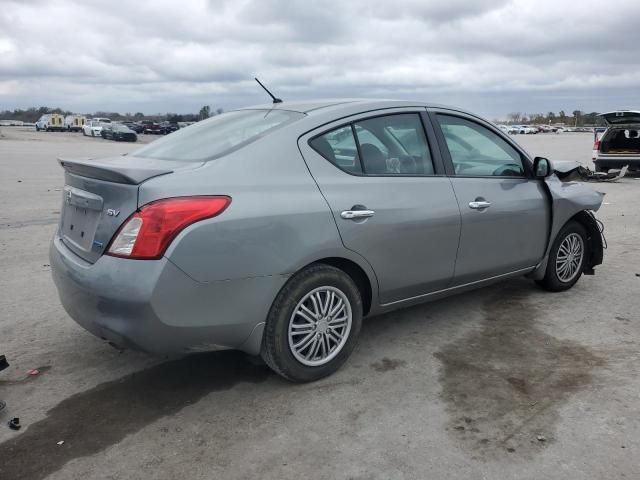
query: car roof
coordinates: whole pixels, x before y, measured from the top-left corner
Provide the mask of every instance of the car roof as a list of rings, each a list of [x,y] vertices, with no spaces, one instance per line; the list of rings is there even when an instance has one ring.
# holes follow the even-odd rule
[[[436,108],[449,110],[465,114],[481,120],[486,120],[474,113],[455,107],[420,101],[389,99],[346,98],[344,99],[325,99],[283,102],[275,104],[271,103],[245,107],[237,110],[277,110],[298,112],[305,114],[305,121],[295,123],[304,129],[322,125],[343,118],[355,115],[387,109],[402,108]]]
[[[325,113],[329,110],[335,111],[361,109],[364,111],[388,108],[417,107],[425,107],[444,108],[459,111],[464,111],[458,108],[421,101],[390,99],[360,98],[337,98],[335,99],[321,99],[297,101],[286,101],[279,103],[272,103],[249,106],[238,109],[240,110],[263,109],[275,109],[293,111],[308,114],[321,113]]]

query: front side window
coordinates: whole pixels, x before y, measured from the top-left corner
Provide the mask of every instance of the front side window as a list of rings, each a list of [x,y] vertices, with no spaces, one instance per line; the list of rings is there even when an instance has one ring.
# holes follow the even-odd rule
[[[475,122],[459,117],[442,114],[437,114],[438,121],[443,132],[456,174],[460,176],[515,176],[520,177],[525,176],[522,157],[518,151],[498,135],[489,129]]]
[[[242,110],[225,113],[197,123],[187,128],[178,130],[171,135],[155,141],[131,154],[139,157],[188,162],[199,162],[219,157],[244,146],[253,141],[285,125],[304,117],[304,113],[274,109],[272,110]]]
[[[350,125],[344,126],[314,138],[310,142],[311,147],[334,164],[347,172],[368,175],[399,175],[403,176],[420,175],[434,175],[434,170],[431,155],[419,114],[397,114],[378,117],[357,121]]]

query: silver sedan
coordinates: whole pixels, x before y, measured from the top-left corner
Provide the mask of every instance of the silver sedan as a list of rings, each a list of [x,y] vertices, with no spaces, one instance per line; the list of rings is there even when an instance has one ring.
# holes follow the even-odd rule
[[[311,381],[333,373],[348,358],[355,344],[364,318],[524,274],[550,291],[565,291],[602,261],[603,245],[599,223],[593,215],[603,197],[583,184],[560,182],[547,158],[532,158],[496,126],[468,112],[413,101],[341,100],[266,105],[229,112],[180,130],[127,155],[104,159],[59,159],[65,174],[61,220],[50,249],[53,276],[64,308],[75,321],[94,334],[120,347],[131,347],[166,356],[221,349],[239,349],[262,357],[276,372],[293,381]]]

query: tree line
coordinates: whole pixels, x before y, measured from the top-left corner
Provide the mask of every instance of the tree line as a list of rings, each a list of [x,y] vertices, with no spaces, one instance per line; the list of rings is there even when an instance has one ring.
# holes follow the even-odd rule
[[[224,112],[222,108],[212,109],[209,105],[205,105],[196,113],[181,114],[171,113],[147,115],[141,112],[131,113],[125,113],[101,111],[97,111],[91,114],[85,114],[89,117],[106,117],[116,121],[152,121],[159,122],[163,121],[178,122],[189,122],[198,121]],[[38,108],[34,107],[26,109],[17,109],[0,111],[0,120],[16,120],[31,123],[35,122],[44,114],[50,114],[57,113],[65,116],[75,113],[58,107],[54,108],[43,106]]]
[[[563,109],[557,113],[553,112],[549,112],[545,114],[541,113],[533,113],[529,114],[520,112],[512,112],[507,115],[507,123],[512,124],[553,124],[560,123],[573,126],[601,126],[605,125],[604,119],[598,116],[600,112],[584,112],[580,110],[575,110],[568,115]]]

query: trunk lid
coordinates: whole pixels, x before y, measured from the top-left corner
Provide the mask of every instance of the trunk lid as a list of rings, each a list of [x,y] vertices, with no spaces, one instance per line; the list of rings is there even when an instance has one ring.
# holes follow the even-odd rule
[[[124,221],[138,209],[138,192],[140,184],[151,178],[172,173],[179,169],[192,169],[202,164],[186,163],[125,156],[96,160],[85,159],[81,160],[59,159],[60,164],[65,170],[65,185],[63,189],[63,201],[58,233],[65,245],[84,260],[93,263],[103,254],[113,236]]]
[[[600,114],[599,116],[603,117],[608,125],[640,125],[640,111],[634,110],[619,110]]]

